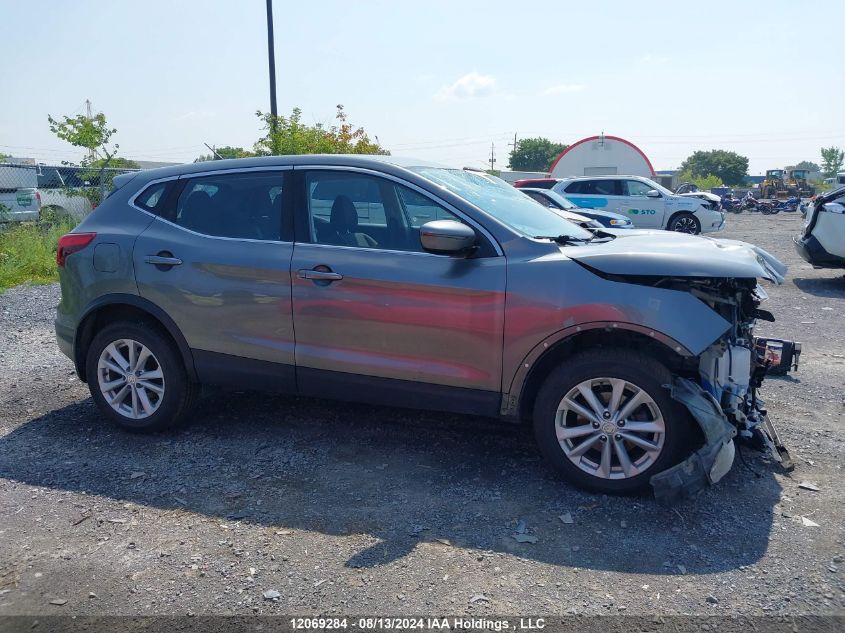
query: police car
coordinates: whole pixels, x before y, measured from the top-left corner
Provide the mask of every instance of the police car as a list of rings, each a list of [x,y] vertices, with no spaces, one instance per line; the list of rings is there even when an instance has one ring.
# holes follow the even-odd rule
[[[599,209],[620,214],[630,219],[636,228],[654,228],[693,234],[721,231],[724,226],[725,216],[713,202],[697,198],[677,195],[647,178],[636,176],[593,176],[560,179],[551,189],[566,198],[578,207]]]

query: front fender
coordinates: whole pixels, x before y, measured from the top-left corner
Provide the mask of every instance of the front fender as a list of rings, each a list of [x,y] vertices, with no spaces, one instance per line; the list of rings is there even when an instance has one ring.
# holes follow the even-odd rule
[[[687,292],[609,280],[595,274],[568,258],[553,255],[533,260],[509,264],[502,391],[512,396],[521,392],[523,382],[531,366],[553,343],[586,329],[614,328],[640,333],[660,341],[680,355],[697,356],[729,329],[732,325],[702,301]]]

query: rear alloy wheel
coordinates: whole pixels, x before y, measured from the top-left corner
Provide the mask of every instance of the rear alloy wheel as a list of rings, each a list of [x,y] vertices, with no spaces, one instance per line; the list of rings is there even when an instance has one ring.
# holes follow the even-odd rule
[[[120,426],[131,431],[148,432],[166,429],[182,422],[190,412],[197,398],[199,386],[188,381],[182,360],[172,340],[156,326],[148,323],[121,322],[108,326],[95,336],[88,350],[86,365],[86,377],[92,397],[102,413]]]
[[[592,490],[607,493],[628,493],[647,487],[651,476],[680,462],[692,436],[691,418],[684,407],[672,399],[664,385],[671,383],[672,376],[664,366],[648,356],[629,350],[598,349],[583,353],[568,360],[548,377],[538,395],[535,405],[535,434],[542,453],[553,466],[574,483]]]
[[[678,232],[696,235],[701,232],[701,228],[699,220],[691,213],[684,212],[676,215],[671,219],[667,230]]]

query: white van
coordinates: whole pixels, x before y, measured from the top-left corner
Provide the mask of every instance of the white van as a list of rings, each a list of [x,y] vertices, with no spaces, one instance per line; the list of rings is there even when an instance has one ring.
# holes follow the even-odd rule
[[[35,166],[3,163],[0,167],[0,223],[38,220],[41,207],[41,200],[37,188],[37,172]]]
[[[579,207],[600,209],[617,213],[629,218],[637,228],[655,228],[694,234],[720,231],[724,227],[725,217],[715,202],[694,197],[676,195],[669,190],[646,178],[638,176],[592,176],[561,179],[551,188]]]

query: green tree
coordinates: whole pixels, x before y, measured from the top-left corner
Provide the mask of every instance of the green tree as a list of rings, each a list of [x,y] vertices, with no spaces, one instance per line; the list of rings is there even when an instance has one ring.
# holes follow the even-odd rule
[[[553,162],[559,154],[566,149],[568,145],[554,142],[542,137],[522,139],[516,142],[516,146],[511,152],[509,158],[509,166],[511,170],[530,171],[549,171]]]
[[[0,152],[0,162],[7,162],[10,157],[10,155]]]
[[[688,172],[695,178],[703,178],[711,175],[719,178],[725,185],[732,186],[742,184],[747,173],[749,163],[748,158],[731,151],[721,150],[712,150],[708,151],[696,151],[683,162],[680,167],[680,172]]]
[[[710,174],[703,176],[696,176],[689,171],[685,171],[678,174],[678,183],[691,182],[698,186],[699,189],[703,191],[709,191],[711,189],[722,185],[722,180],[717,176]]]
[[[231,159],[251,157],[256,155],[255,153],[240,147],[224,146],[216,148],[215,149],[216,154],[207,154],[201,155],[193,161],[196,162],[194,163],[214,160],[218,158],[218,156],[222,159]]]
[[[80,114],[74,117],[63,116],[60,121],[48,115],[49,128],[56,136],[74,146],[88,150],[79,164],[84,167],[90,167],[92,176],[96,175],[99,188],[72,192],[88,197],[94,206],[104,199],[107,191],[111,186],[114,174],[105,170],[117,167],[124,167],[130,164],[137,168],[137,163],[123,159],[118,159],[116,155],[119,148],[118,144],[111,144],[111,137],[118,129],[109,127],[104,113],[98,113],[90,118]]]
[[[812,171],[822,171],[819,165],[811,161],[801,161],[794,166],[794,169],[804,169]]]
[[[336,115],[337,124],[327,127],[319,123],[312,126],[302,123],[302,110],[295,107],[290,116],[276,115],[259,111],[255,113],[264,124],[265,135],[256,142],[254,148],[255,155],[262,156],[273,155],[326,154],[390,154],[376,141],[372,142],[363,128],[353,126],[348,120],[342,105],[338,105]]]
[[[822,173],[825,178],[834,177],[840,171],[845,160],[845,151],[836,147],[832,146],[828,148],[821,148],[822,166]]]

